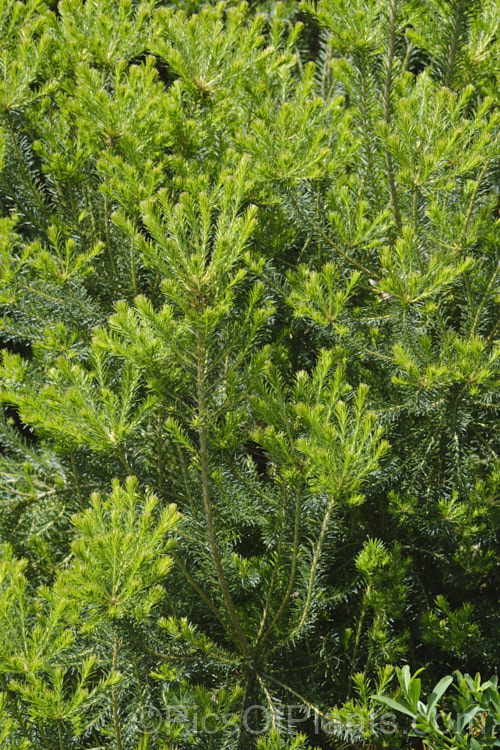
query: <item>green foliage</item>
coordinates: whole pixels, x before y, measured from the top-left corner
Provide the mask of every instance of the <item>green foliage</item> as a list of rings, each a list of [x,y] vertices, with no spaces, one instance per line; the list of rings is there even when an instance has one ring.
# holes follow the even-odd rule
[[[302,734],[296,735],[294,739],[288,742],[282,740],[276,731],[272,731],[267,738],[262,737],[257,739],[256,746],[257,750],[308,750],[309,747],[306,736]]]
[[[430,693],[427,703],[421,701],[421,682],[416,673],[412,676],[409,668],[407,664],[401,669],[397,669],[397,675],[403,697],[395,699],[379,695],[374,699],[405,715],[412,717],[412,734],[424,737],[426,745],[434,749],[464,748],[478,750],[482,747],[498,747],[497,729],[500,718],[500,696],[498,690],[498,679],[496,675],[490,680],[482,682],[479,672],[474,677],[457,671],[455,688],[456,696],[452,701],[453,712],[441,707],[441,701],[445,693],[453,682],[453,676],[444,676]]]
[[[388,721],[384,708],[378,702],[378,697],[382,698],[393,676],[394,670],[389,664],[378,670],[377,676],[373,682],[363,673],[353,674],[352,681],[356,697],[345,702],[340,706],[336,706],[331,710],[329,718],[330,734],[337,738],[354,745],[383,742],[385,733],[390,735],[395,726]],[[376,696],[373,695],[372,690],[376,690]]]
[[[382,708],[371,693],[387,694],[393,664],[425,665],[431,684],[445,671],[489,669],[498,659],[500,294],[499,229],[499,3],[474,0],[368,0],[292,3],[174,3],[62,0],[56,3],[0,1],[0,313],[1,317],[0,536],[2,547],[0,736],[2,748],[57,748],[285,750],[320,746],[326,742],[401,746],[402,736],[384,731]],[[418,681],[406,666],[398,672],[411,718],[422,717]],[[459,676],[460,700],[488,701],[494,715],[493,690]]]
[[[129,732],[137,739],[149,735],[133,718],[139,701],[143,709],[142,722],[146,721],[143,683],[144,671],[121,637],[118,623],[127,619],[145,624],[163,597],[162,583],[173,561],[168,554],[173,542],[171,535],[180,516],[172,505],[158,513],[157,499],[150,495],[142,499],[137,493],[137,483],[131,477],[122,488],[116,481],[109,499],[104,500],[97,494],[92,496],[90,508],[72,520],[77,531],[71,548],[72,558],[68,567],[60,571],[52,587],[34,588],[25,576],[26,562],[14,558],[8,545],[3,547],[0,577],[0,611],[1,631],[0,654],[0,684],[2,691],[2,719],[4,747],[71,747],[75,741],[85,742],[98,733],[114,735],[119,747],[121,732]],[[135,691],[126,726],[119,727],[118,716],[127,692]]]

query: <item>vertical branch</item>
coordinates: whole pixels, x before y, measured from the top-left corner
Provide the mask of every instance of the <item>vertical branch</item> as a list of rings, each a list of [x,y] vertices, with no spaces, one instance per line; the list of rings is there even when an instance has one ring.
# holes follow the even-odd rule
[[[225,631],[232,637],[230,632],[228,632],[228,627],[218,609],[191,575],[176,552],[174,550],[170,553],[180,570],[191,585],[215,616]]]
[[[274,708],[271,696],[264,682],[258,673],[257,675],[257,679],[264,693],[267,702],[269,707],[270,717],[271,715],[272,728],[276,730],[277,726],[277,721],[276,712]]]
[[[256,640],[259,641],[264,630],[269,610],[274,589],[278,575],[283,549],[283,540],[286,518],[286,488],[285,488],[282,507],[282,518],[277,549],[273,571],[267,593],[266,599]]]
[[[200,461],[203,499],[208,540],[212,558],[224,603],[236,638],[236,643],[243,655],[248,656],[249,652],[248,642],[235,609],[231,594],[226,580],[217,546],[213,522],[212,504],[210,489],[210,476],[206,424],[205,357],[206,353],[204,348],[200,329],[197,331],[197,390],[198,412],[198,433],[200,449]]]
[[[107,195],[104,198],[104,213],[105,233],[106,247],[108,256],[115,279],[119,284],[120,278],[119,273],[113,253],[111,245],[110,220],[109,211],[109,201]]]
[[[77,492],[80,510],[84,508],[84,501],[81,489],[80,481],[79,481],[74,451],[71,451],[71,462],[73,474],[75,480],[75,484]]]
[[[402,326],[406,339],[411,350],[416,357],[417,361],[421,362],[422,358],[414,343],[413,336],[414,329],[410,329],[408,325],[408,316],[407,307],[405,306],[402,311],[401,318]]]
[[[128,476],[133,476],[134,472],[126,456],[125,450],[122,445],[119,445],[116,450],[116,453],[125,470],[125,471]]]
[[[291,569],[287,588],[277,612],[266,630],[260,639],[260,644],[263,644],[271,634],[276,625],[282,616],[286,606],[289,602],[296,575],[298,559],[299,535],[300,527],[301,487],[298,488],[296,495],[294,533]]]
[[[494,157],[496,145],[500,137],[500,131],[498,131],[492,144],[492,151],[490,156],[486,160],[478,176],[470,199],[468,208],[465,217],[464,223],[460,232],[459,239],[459,246],[462,249],[470,223],[476,202],[477,197],[483,181],[492,162]]]
[[[307,591],[306,598],[300,621],[289,636],[290,640],[294,638],[301,630],[307,618],[312,601],[316,572],[320,558],[324,541],[329,524],[330,518],[336,503],[334,499],[331,499],[327,507],[318,539],[311,566]]]
[[[162,441],[163,437],[162,430],[162,415],[161,411],[158,412],[157,429],[157,448],[158,470],[158,492],[161,494],[163,486],[163,458]]]
[[[493,343],[494,338],[500,327],[500,318],[499,318],[490,333],[486,341],[486,345],[489,346]]]
[[[373,151],[370,139],[369,114],[367,104],[367,97],[369,94],[369,89],[366,70],[366,61],[363,55],[359,62],[360,77],[361,81],[361,96],[360,107],[361,123],[365,148],[367,178],[375,200],[377,210],[380,212],[382,209],[376,178]]]
[[[62,723],[60,719],[58,719],[57,722],[58,734],[59,750],[64,750],[64,746],[62,730]]]
[[[133,284],[134,296],[137,296],[138,292],[137,280],[136,276],[135,263],[134,238],[132,236],[131,243],[130,251],[131,261],[131,272],[132,280]]]
[[[391,0],[390,6],[389,27],[389,33],[387,55],[387,62],[385,82],[383,95],[384,115],[384,119],[387,126],[390,126],[390,100],[392,84],[393,68],[395,49],[396,26],[397,6],[397,0]],[[402,223],[397,190],[394,173],[394,167],[391,153],[387,145],[385,147],[385,156],[390,197],[398,233],[400,233],[402,228]]]
[[[92,205],[91,194],[91,188],[89,184],[90,178],[88,167],[85,168],[86,176],[84,192],[84,197],[86,210],[90,218],[90,226],[91,244],[94,245],[96,244],[97,231],[96,227],[96,223],[94,213]]]
[[[156,303],[155,302],[156,295],[159,288],[160,282],[160,274],[157,270],[152,290],[150,296],[152,304]]]
[[[449,88],[452,83],[456,57],[463,19],[464,11],[464,0],[458,0],[457,8],[454,20],[453,30],[447,63],[444,81],[444,85]]]
[[[315,222],[307,211],[304,211],[294,197],[292,191],[290,191],[289,196],[294,207],[303,220],[308,223],[311,227],[324,241],[330,247],[349,263],[366,274],[371,278],[376,280],[380,280],[380,275],[361,264],[354,258],[350,256],[340,248],[341,247],[331,239],[322,228],[321,225]]]
[[[195,504],[185,460],[181,450],[177,443],[174,443],[179,460],[184,486],[193,517],[198,527],[199,523],[199,518],[198,511]]]
[[[413,224],[416,238],[418,241],[419,235],[419,207],[420,193],[418,177],[414,179],[413,190],[413,204],[412,208],[413,218]],[[420,243],[417,244],[417,261],[420,272],[423,273],[424,269],[424,266],[422,258],[423,249]]]
[[[147,731],[146,724],[146,707],[144,702],[144,698],[142,684],[137,657],[137,656],[134,652],[133,657],[134,671],[136,676],[138,692],[141,709],[141,716],[143,728],[143,737],[146,742],[150,733]]]
[[[477,328],[479,324],[481,315],[489,299],[497,279],[500,273],[500,261],[496,267],[492,275],[486,290],[482,298],[477,310],[473,323],[470,334],[470,339],[476,334]]]
[[[364,594],[362,607],[356,630],[355,640],[350,670],[349,682],[347,696],[348,701],[350,697],[352,688],[352,678],[359,649],[363,624],[368,610],[367,600],[371,590],[371,584],[369,584]]]
[[[0,686],[3,692],[7,697],[10,707],[12,715],[17,723],[22,734],[34,750],[41,750],[37,742],[31,739],[27,726],[19,711],[16,700],[12,693],[9,690],[5,675],[0,674]]]
[[[24,164],[23,156],[19,146],[16,132],[10,111],[7,109],[5,114],[5,118],[11,138],[19,169],[22,176],[31,193],[40,212],[46,222],[49,223],[51,218],[49,213],[29,173]]]
[[[117,750],[123,750],[121,740],[121,736],[119,724],[118,709],[116,690],[116,685],[112,684],[112,701],[113,719],[116,741]],[[113,649],[112,666],[113,676],[116,672],[118,653],[118,636],[115,636]]]

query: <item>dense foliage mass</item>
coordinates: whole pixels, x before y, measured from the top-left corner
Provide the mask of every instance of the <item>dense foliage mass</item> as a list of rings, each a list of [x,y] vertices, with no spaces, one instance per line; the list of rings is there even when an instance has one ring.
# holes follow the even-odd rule
[[[7,750],[67,750],[71,748],[279,750],[347,744],[401,747],[408,739],[382,712],[395,707],[433,733],[436,749],[455,746],[431,718],[453,690],[444,675],[456,669],[490,676],[499,660],[500,335],[499,140],[500,0],[320,0],[316,3],[207,4],[120,0],[0,1],[0,282],[3,419],[0,432],[0,745]],[[456,702],[492,734],[500,704],[496,683],[458,674]],[[438,683],[424,717],[416,671],[422,666],[425,690]],[[479,730],[464,738],[462,715],[455,744],[479,750]]]

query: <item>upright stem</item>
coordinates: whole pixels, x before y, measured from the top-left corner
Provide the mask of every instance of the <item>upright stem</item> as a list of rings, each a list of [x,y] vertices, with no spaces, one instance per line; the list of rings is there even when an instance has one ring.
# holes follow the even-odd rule
[[[481,186],[494,157],[496,144],[500,137],[500,131],[498,131],[492,144],[492,155],[485,162],[478,176],[470,199],[468,208],[463,226],[459,238],[459,247],[462,248],[469,226],[479,190]]]
[[[220,623],[227,633],[228,629],[227,625],[218,609],[191,575],[176,552],[172,550],[171,554],[174,560],[185,577],[212,612]]]
[[[206,423],[206,406],[205,361],[206,353],[201,332],[198,328],[197,337],[197,390],[198,412],[198,433],[200,449],[200,459],[203,501],[208,540],[213,561],[223,600],[234,632],[236,644],[244,656],[248,656],[250,651],[248,642],[235,609],[229,588],[224,573],[217,545],[213,522],[212,504],[210,489],[210,477]]]
[[[300,631],[304,625],[312,602],[316,572],[321,555],[323,545],[326,534],[328,528],[331,515],[336,504],[336,502],[333,498],[329,503],[325,514],[311,565],[307,593],[303,611],[299,622],[290,635],[289,640],[293,639]]]
[[[289,602],[295,580],[298,560],[298,554],[300,523],[301,486],[297,491],[296,495],[295,512],[294,534],[292,556],[292,563],[288,585],[280,606],[270,624],[260,639],[260,644],[264,643],[270,635],[283,614],[285,608]]]
[[[110,220],[109,211],[109,201],[107,195],[104,198],[104,215],[105,231],[106,247],[108,256],[115,279],[118,284],[120,282],[120,278],[118,270],[113,253],[111,245]]]
[[[46,222],[50,222],[51,217],[40,195],[33,182],[29,173],[25,167],[22,154],[18,143],[16,130],[15,129],[10,112],[7,109],[5,118],[8,126],[18,164],[19,170],[27,185],[42,215]]]
[[[409,346],[416,358],[420,363],[421,357],[415,346],[412,336],[413,328],[412,329],[412,333],[408,325],[407,314],[407,309],[408,308],[404,307],[402,312],[401,319],[404,332]]]
[[[129,462],[128,462],[124,448],[120,445],[117,449],[117,455],[125,470],[128,475],[133,475],[133,470]]]
[[[134,240],[134,237],[132,237],[131,242],[130,254],[131,256],[131,272],[132,280],[133,284],[134,296],[137,296],[138,292],[137,280],[136,276],[135,263]]]
[[[177,443],[175,443],[177,454],[179,459],[179,463],[181,470],[184,486],[189,503],[192,514],[197,526],[199,526],[199,519],[198,514],[190,484],[190,482],[185,460],[181,450]]]
[[[367,80],[366,63],[365,57],[361,55],[359,68],[360,68],[361,89],[360,96],[360,112],[362,133],[364,141],[366,160],[366,173],[375,201],[377,210],[380,212],[382,209],[377,183],[372,143],[371,138],[372,133],[369,120],[369,114],[367,104],[367,97],[371,94],[370,87],[370,82]]]
[[[79,481],[74,451],[71,451],[71,461],[72,467],[79,504],[79,508],[82,509],[84,508],[84,502],[81,489],[80,481]]]
[[[367,613],[368,609],[367,599],[371,589],[371,585],[369,584],[365,592],[363,599],[363,603],[356,631],[356,633],[353,654],[351,662],[350,679],[348,688],[347,699],[351,698],[350,697],[352,685],[352,675],[355,668],[355,664],[359,649],[363,623]]]
[[[248,718],[248,714],[253,703],[255,703],[255,681],[256,673],[250,673],[245,675],[246,679],[244,681],[244,692],[242,702],[242,707],[241,711],[242,719]],[[254,738],[249,732],[245,731],[249,727],[241,720],[239,725],[239,729],[236,746],[237,750],[250,750],[250,747],[254,749]]]
[[[91,189],[89,185],[90,177],[88,170],[86,167],[86,175],[84,195],[86,210],[90,218],[90,226],[91,244],[95,246],[97,235],[96,224],[93,210],[92,203],[90,196]]]
[[[316,715],[328,720],[328,716],[316,706],[309,701],[302,695],[288,685],[282,682],[276,678],[269,675],[268,678],[273,682],[286,690],[296,697]]]
[[[484,179],[493,159],[493,155],[487,159],[482,168],[476,181],[474,189],[469,202],[469,206],[466,214],[465,219],[459,238],[459,247],[462,251],[463,246],[470,223],[475,205],[478,193]],[[464,275],[464,279],[468,300],[469,306],[473,305],[472,294],[468,273],[467,271]],[[498,325],[496,325],[486,344],[491,344],[492,337],[497,329]],[[497,142],[500,137],[500,132],[498,132],[493,143],[493,148],[495,147]]]
[[[62,730],[62,723],[60,719],[58,719],[57,722],[58,732],[59,750],[64,750],[64,746]]]
[[[271,696],[264,682],[258,673],[257,675],[257,679],[263,691],[267,701],[269,708],[272,724],[272,728],[275,729],[277,728],[276,712],[275,712]]]
[[[268,588],[266,599],[260,624],[256,639],[258,643],[264,630],[269,612],[272,597],[281,562],[283,547],[283,538],[286,520],[286,489],[285,487],[282,509],[282,519],[274,567],[271,579]]]
[[[142,684],[138,662],[136,654],[133,655],[134,671],[136,676],[138,692],[141,709],[141,716],[143,728],[143,736],[146,741],[150,733],[146,730],[146,709],[144,701],[144,697],[143,693]]]
[[[478,307],[473,323],[470,334],[471,339],[476,333],[476,331],[479,324],[481,315],[490,297],[495,283],[497,278],[500,273],[500,261],[493,273],[485,293]]]
[[[397,7],[397,0],[391,0],[390,7],[388,48],[387,53],[387,62],[386,75],[384,89],[384,119],[388,127],[390,124],[390,96],[391,92],[395,46],[395,38]],[[397,190],[394,173],[394,168],[391,154],[387,145],[385,148],[385,156],[390,197],[395,219],[396,226],[399,234],[401,231],[402,223]]]
[[[449,88],[452,82],[457,50],[463,18],[464,4],[464,0],[459,0],[454,22],[453,32],[450,46],[444,82],[444,85]]]
[[[307,212],[302,210],[299,203],[294,199],[293,192],[290,191],[289,195],[295,209],[301,216],[319,235],[325,242],[328,245],[349,263],[366,274],[371,278],[376,280],[380,280],[380,275],[361,264],[342,250],[323,230],[321,226],[315,222]]]
[[[494,338],[500,327],[500,318],[499,318],[490,333],[486,341],[486,345],[489,346],[493,343]]]
[[[116,690],[116,686],[112,685],[112,696],[113,718],[117,750],[123,750],[119,725],[118,708]],[[114,675],[116,673],[118,652],[118,636],[115,636],[114,642],[112,662],[112,669]]]
[[[158,490],[161,494],[163,487],[163,453],[162,444],[163,440],[162,427],[162,414],[159,410],[157,421],[157,448],[158,470]]]
[[[6,678],[2,673],[0,676],[0,686],[3,692],[7,697],[12,715],[17,723],[22,734],[30,745],[36,750],[40,750],[40,746],[35,741],[31,739],[27,726],[22,716],[19,711],[16,700],[12,693],[9,690]]]

